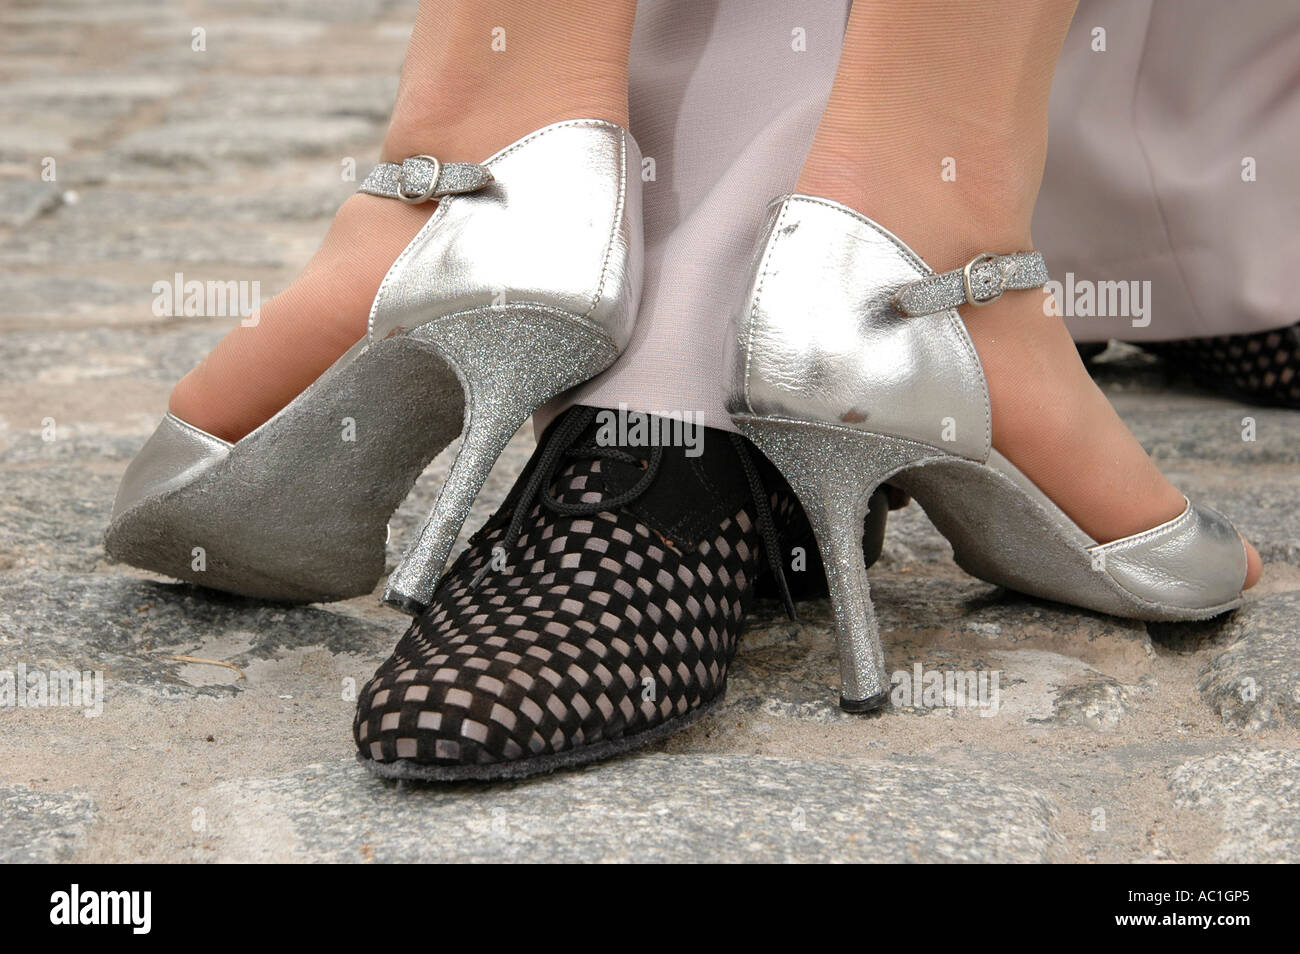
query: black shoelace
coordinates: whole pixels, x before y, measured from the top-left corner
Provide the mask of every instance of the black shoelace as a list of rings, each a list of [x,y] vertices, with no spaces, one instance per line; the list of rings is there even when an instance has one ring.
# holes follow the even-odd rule
[[[648,490],[658,475],[663,457],[663,447],[651,446],[649,458],[640,458],[619,448],[600,445],[592,441],[575,446],[578,436],[590,426],[600,409],[579,405],[557,425],[543,448],[533,471],[515,503],[505,535],[499,545],[503,553],[509,553],[522,534],[523,524],[536,501],[552,512],[568,516],[582,516],[615,509],[633,502]],[[610,460],[644,468],[641,477],[623,492],[594,501],[569,503],[556,498],[549,489],[562,463],[570,458]],[[798,619],[782,565],[782,548],[771,510],[768,493],[744,439],[734,432],[730,436],[742,465],[756,512],[756,523],[770,570],[774,574],[788,617]],[[494,561],[490,559],[475,574],[470,586],[477,587],[491,569]]]
[[[756,522],[769,567],[775,578],[788,616],[792,621],[798,618],[794,603],[784,572],[782,560],[783,549],[772,514],[768,492],[753,460],[746,442],[742,436],[733,432],[730,436],[744,470],[756,511]]]

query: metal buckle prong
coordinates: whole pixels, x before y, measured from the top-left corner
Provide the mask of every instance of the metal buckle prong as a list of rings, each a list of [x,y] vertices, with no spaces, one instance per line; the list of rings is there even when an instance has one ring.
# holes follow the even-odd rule
[[[999,286],[996,294],[991,297],[980,299],[975,296],[972,284],[972,270],[974,266],[986,261],[995,261],[1000,257],[993,253],[986,252],[973,257],[962,269],[963,285],[967,303],[975,307],[983,307],[999,300],[1006,289],[1007,276],[1005,270],[999,269]]]
[[[397,196],[400,200],[409,204],[420,204],[430,199],[436,189],[441,170],[441,163],[436,157],[425,154],[421,154],[403,159],[397,181]],[[424,160],[432,164],[433,168],[429,183],[425,189],[418,193],[408,193],[404,191],[406,163],[414,159]]]

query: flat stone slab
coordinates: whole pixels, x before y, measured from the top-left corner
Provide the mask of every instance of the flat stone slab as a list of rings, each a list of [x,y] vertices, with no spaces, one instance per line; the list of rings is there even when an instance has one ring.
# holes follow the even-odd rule
[[[1206,810],[1218,815],[1223,832],[1213,855],[1217,863],[1300,863],[1300,751],[1290,749],[1225,753],[1191,760],[1181,765],[1172,773],[1170,787],[1176,806]]]
[[[114,152],[118,159],[144,166],[192,166],[230,170],[229,159],[241,162],[270,162],[291,158],[320,155],[329,151],[366,144],[373,136],[375,125],[372,120],[343,116],[320,115],[308,117],[247,117],[243,123],[233,127],[228,121],[204,118],[171,122],[163,126],[130,134],[119,143]]]
[[[71,270],[56,276],[43,272],[35,274],[11,273],[5,276],[6,294],[0,301],[0,319],[27,319],[45,324],[66,322],[70,319],[93,320],[103,318],[107,310],[114,309],[131,314],[137,319],[149,315],[154,296],[149,285],[143,282],[128,282],[84,277]]]
[[[1214,396],[1195,397],[1173,393],[1161,395],[1142,394],[1138,400],[1107,389],[1107,394],[1146,450],[1161,464],[1183,461],[1216,461],[1237,465],[1295,463],[1300,460],[1300,445],[1294,439],[1294,412],[1284,409],[1247,406],[1225,398]],[[1244,439],[1249,433],[1246,418],[1254,422],[1253,440]]]
[[[53,221],[70,228],[75,224],[117,228],[128,221],[171,222],[181,225],[218,220],[227,223],[252,226],[274,226],[287,222],[300,221],[321,222],[321,234],[341,203],[355,191],[358,181],[343,181],[340,173],[337,182],[315,188],[308,182],[288,192],[282,188],[253,194],[188,190],[134,189],[123,188],[89,190],[72,205],[59,208]],[[364,162],[358,162],[357,180],[369,171]],[[257,232],[257,228],[247,228],[249,237]]]
[[[1006,595],[992,602],[971,595],[997,593],[992,587],[949,580],[913,580],[891,573],[872,582],[891,685],[891,704],[877,718],[892,719],[938,714],[1008,721],[1029,726],[1067,725],[1098,730],[1115,730],[1145,696],[1155,654],[1142,626]],[[726,708],[739,715],[760,713],[802,721],[853,724],[863,717],[845,713],[838,706],[839,671],[831,607],[824,599],[799,604],[800,622],[787,620],[779,603],[763,600],[753,610],[731,669]],[[932,680],[958,679],[952,700],[928,689]]]
[[[372,75],[338,75],[317,73],[309,78],[293,76],[253,76],[236,73],[213,77],[197,95],[174,104],[167,115],[186,122],[244,120],[252,116],[274,120],[291,116],[314,120],[332,117],[359,120],[370,124],[370,132],[381,134],[387,123],[397,88],[397,71],[389,71],[386,64],[373,64]],[[283,153],[272,154],[273,159],[285,158]]]
[[[155,265],[157,273],[153,281],[171,281],[173,272],[197,265],[216,264],[241,267],[278,267],[286,264],[284,243],[265,238],[258,230],[236,224],[192,222],[177,226],[159,225],[147,220],[113,228],[58,216],[46,216],[15,235],[0,241],[0,265],[40,266],[65,263],[73,253],[82,264],[118,263]],[[233,271],[221,280],[253,280]],[[153,282],[141,282],[145,290],[151,289]]]
[[[243,667],[260,660],[273,659],[297,649],[320,646],[334,654],[351,653],[380,658],[386,655],[406,627],[406,618],[394,612],[377,609],[373,620],[314,606],[289,607],[248,600],[184,584],[166,584],[124,575],[56,573],[29,570],[0,573],[0,641],[6,662],[24,662],[28,668],[103,670],[107,699],[120,692],[136,692],[162,697],[232,694],[239,691],[238,673],[226,667],[205,666],[203,678],[182,657],[194,657]]]
[[[104,563],[103,538],[118,482],[117,476],[91,472],[64,464],[48,464],[44,466],[30,465],[15,469],[0,467],[0,564],[0,571],[30,568],[49,570],[90,572]],[[78,498],[70,500],[59,497],[58,488],[75,484],[81,489]]]
[[[146,413],[154,425],[166,411],[166,396],[173,384],[200,360],[235,323],[234,319],[218,328],[202,319],[163,318],[155,325],[142,328],[89,328],[72,330],[12,331],[0,335],[0,361],[4,370],[0,391],[22,383],[26,392],[47,387],[57,392],[81,388],[99,398],[98,415],[82,414],[80,421],[122,417],[124,412]],[[146,409],[105,406],[104,398],[110,395],[117,378],[136,389],[142,382],[157,386],[156,397]],[[44,406],[15,402],[2,412],[12,428],[38,434],[43,414],[48,413],[50,401]]]
[[[1300,593],[1290,592],[1265,597],[1248,603],[1238,611],[1227,625],[1225,635],[1236,640],[1210,662],[1201,680],[1199,688],[1204,699],[1225,723],[1254,732],[1286,726],[1300,727],[1300,639],[1297,622],[1300,617]]]
[[[84,845],[88,828],[94,823],[97,813],[93,800],[83,794],[72,792],[44,792],[21,785],[2,785],[0,789],[0,863],[50,863],[70,860]]]
[[[741,755],[651,755],[623,759],[586,771],[499,786],[464,784],[446,787],[393,783],[374,778],[359,763],[340,760],[278,777],[252,779],[213,790],[222,805],[211,826],[222,861],[529,862],[831,862],[1036,862],[1048,860],[1059,841],[1054,804],[1037,792],[987,776],[881,763],[853,764]]]
[[[40,216],[58,207],[62,202],[61,192],[54,184],[38,181],[0,181],[0,228],[19,228],[27,225]]]

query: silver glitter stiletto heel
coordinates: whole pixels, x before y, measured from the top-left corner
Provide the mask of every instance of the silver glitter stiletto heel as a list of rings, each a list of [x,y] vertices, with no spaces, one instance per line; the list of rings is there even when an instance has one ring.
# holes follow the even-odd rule
[[[106,537],[106,549],[115,560],[237,594],[290,601],[325,601],[369,593],[383,573],[387,521],[426,465],[459,434],[464,439],[431,515],[390,582],[384,600],[413,613],[426,603],[473,500],[509,437],[547,400],[608,368],[630,338],[640,291],[642,242],[639,153],[632,137],[617,124],[575,119],[539,129],[481,163],[442,163],[428,155],[376,167],[359,191],[412,203],[439,199],[438,209],[390,268],[372,305],[368,334],[283,410],[233,445],[168,415],[126,471]]]
[[[889,231],[841,204],[812,196],[790,195],[772,204],[749,291],[735,324],[730,410],[735,424],[784,472],[812,521],[825,564],[836,618],[844,709],[866,712],[887,703],[889,684],[859,543],[867,498],[885,480],[914,496],[953,546],[956,563],[977,577],[1022,592],[1111,614],[1146,620],[1204,619],[1238,607],[1246,573],[1246,552],[1233,526],[1217,512],[1188,503],[1183,515],[1151,530],[1102,545],[1088,536],[1016,467],[992,449],[988,393],[979,359],[956,307],[989,304],[1007,291],[1042,287],[1048,276],[1038,253],[983,254],[956,270],[938,275]]]

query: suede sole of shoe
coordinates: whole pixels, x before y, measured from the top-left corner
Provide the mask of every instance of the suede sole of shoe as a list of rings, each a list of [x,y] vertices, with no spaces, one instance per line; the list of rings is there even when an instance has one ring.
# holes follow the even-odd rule
[[[401,759],[391,762],[378,762],[357,752],[357,758],[372,774],[386,779],[431,782],[492,781],[516,780],[603,761],[652,744],[688,727],[718,707],[725,697],[725,690],[713,700],[687,714],[631,736],[602,742],[555,754],[514,761],[476,765],[436,765]]]

